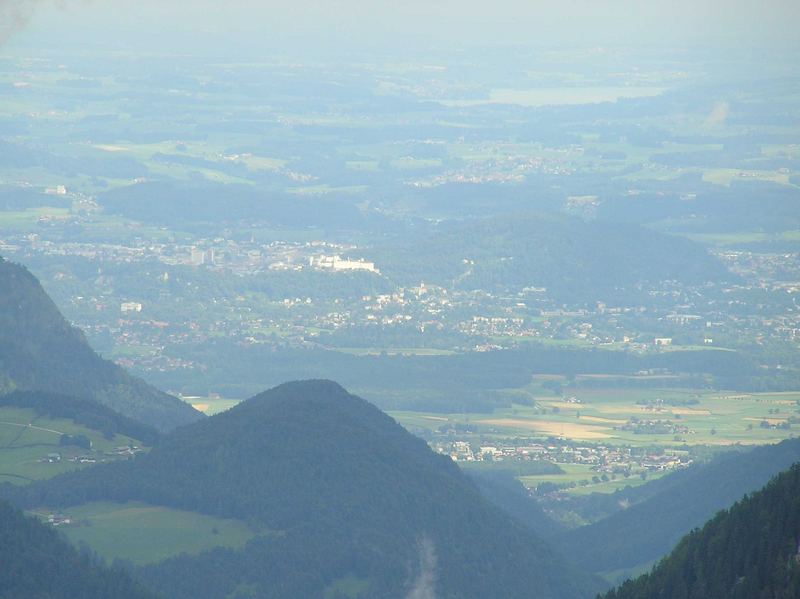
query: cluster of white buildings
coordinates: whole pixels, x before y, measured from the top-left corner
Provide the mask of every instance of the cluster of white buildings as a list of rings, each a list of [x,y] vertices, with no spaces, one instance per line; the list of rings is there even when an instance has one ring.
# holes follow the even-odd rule
[[[362,259],[354,260],[342,258],[337,255],[327,256],[329,255],[321,255],[309,257],[309,266],[320,270],[343,271],[366,271],[379,274],[379,270],[375,266],[374,262],[369,262]]]

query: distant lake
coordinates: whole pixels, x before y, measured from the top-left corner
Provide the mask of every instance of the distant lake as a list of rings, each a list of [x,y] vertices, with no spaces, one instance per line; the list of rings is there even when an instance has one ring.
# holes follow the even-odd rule
[[[491,90],[488,98],[482,99],[456,100],[444,100],[440,103],[449,106],[471,106],[485,104],[510,104],[533,107],[561,105],[575,105],[608,102],[615,102],[622,98],[654,97],[664,92],[666,88],[643,86],[602,86],[598,87],[560,87],[540,88],[523,90],[517,89],[500,88]]]

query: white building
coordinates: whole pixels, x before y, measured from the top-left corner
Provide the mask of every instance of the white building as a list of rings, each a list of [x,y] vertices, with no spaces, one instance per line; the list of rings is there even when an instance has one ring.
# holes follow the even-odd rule
[[[355,260],[343,259],[339,255],[330,256],[322,255],[309,258],[309,265],[315,268],[324,270],[343,271],[362,270],[370,272],[379,273],[373,262],[368,262],[362,259]]]
[[[137,313],[141,312],[143,307],[141,303],[135,302],[123,302],[120,306],[121,313],[126,313],[135,312]]]

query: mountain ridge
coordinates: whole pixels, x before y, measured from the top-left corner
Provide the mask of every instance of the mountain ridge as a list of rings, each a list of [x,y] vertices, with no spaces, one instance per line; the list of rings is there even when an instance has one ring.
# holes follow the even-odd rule
[[[47,391],[92,399],[121,413],[164,431],[203,418],[201,414],[180,400],[152,387],[140,379],[132,376],[117,365],[98,356],[88,344],[82,332],[67,322],[34,275],[22,266],[0,258],[0,393],[16,390]]]

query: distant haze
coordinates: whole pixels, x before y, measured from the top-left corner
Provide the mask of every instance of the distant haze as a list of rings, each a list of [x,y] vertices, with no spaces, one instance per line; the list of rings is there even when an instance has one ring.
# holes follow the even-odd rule
[[[24,2],[7,0],[0,2],[1,34],[6,36],[26,22],[28,13],[36,9],[26,33],[15,35],[20,44],[43,36],[51,42],[61,39],[91,44],[94,35],[127,45],[160,46],[180,45],[197,36],[212,36],[230,44],[258,42],[267,46],[296,43],[306,48],[333,43],[344,46],[387,45],[399,50],[412,41],[431,45],[512,43],[573,44],[632,44],[725,43],[768,45],[794,43],[800,19],[800,3],[793,0],[683,0],[647,2],[632,0],[565,0],[557,3],[541,1],[499,0],[492,2],[472,0],[408,1],[404,2],[340,0],[269,1],[237,0],[223,3],[206,0],[165,2],[116,0],[97,2],[74,0]]]

